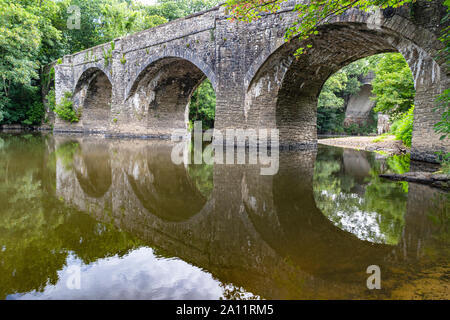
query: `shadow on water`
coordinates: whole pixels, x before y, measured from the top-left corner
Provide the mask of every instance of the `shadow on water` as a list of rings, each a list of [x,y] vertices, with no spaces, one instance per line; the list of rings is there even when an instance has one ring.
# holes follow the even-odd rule
[[[315,298],[448,298],[449,244],[448,221],[449,195],[426,186],[381,180],[377,175],[383,172],[404,172],[409,170],[409,159],[402,157],[387,158],[377,154],[322,146],[317,150],[280,152],[280,170],[275,176],[261,176],[259,165],[175,165],[171,161],[172,142],[151,140],[110,140],[93,136],[1,135],[0,140],[0,199],[4,205],[0,210],[0,298],[75,298],[218,299],[274,298],[278,299]],[[367,266],[376,264],[382,269],[382,290],[367,290]],[[82,286],[80,290],[69,290],[66,284],[72,266],[81,266]]]
[[[111,186],[112,181],[110,160],[108,146],[104,144],[96,143],[92,144],[87,143],[80,146],[80,150],[74,154],[73,163],[77,179],[84,192],[89,196],[95,198],[102,198]]]
[[[186,220],[197,214],[203,207],[206,202],[206,198],[197,187],[195,183],[191,178],[187,169],[182,165],[176,165],[172,163],[170,156],[171,151],[170,146],[161,145],[156,148],[146,148],[144,152],[145,156],[134,162],[132,166],[132,171],[127,173],[128,180],[135,194],[145,209],[150,213],[154,214],[163,220],[177,222]]]

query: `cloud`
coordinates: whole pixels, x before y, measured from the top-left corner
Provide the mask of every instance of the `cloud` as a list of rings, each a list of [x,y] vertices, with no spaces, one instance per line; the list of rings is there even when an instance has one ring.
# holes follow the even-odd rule
[[[83,265],[81,260],[72,254],[67,258],[66,265],[59,273],[59,279],[56,285],[47,285],[43,292],[33,292],[9,296],[8,299],[219,299],[223,294],[223,288],[217,280],[213,279],[212,275],[179,259],[171,259],[156,257],[151,248],[143,247],[133,251],[127,255],[120,258],[116,256],[111,258],[101,259],[89,265]],[[81,284],[80,289],[69,289],[67,284],[74,266],[80,266]]]

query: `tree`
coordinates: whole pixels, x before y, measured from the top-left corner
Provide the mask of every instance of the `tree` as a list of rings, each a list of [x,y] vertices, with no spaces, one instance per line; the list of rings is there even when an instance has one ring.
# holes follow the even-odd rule
[[[36,70],[38,66],[36,60],[41,42],[41,33],[38,27],[38,18],[19,5],[2,0],[0,2],[0,9],[2,13],[0,17],[0,68],[2,92],[6,98],[9,98],[11,91],[11,86],[16,85],[30,86],[32,78],[35,79],[39,76]]]
[[[331,76],[325,83],[323,87],[319,96],[318,103],[318,108],[342,108],[344,105],[344,100],[342,96],[342,92],[346,87],[348,80],[347,74],[342,70],[341,70]]]
[[[373,91],[372,91],[375,95],[374,99],[376,103],[375,111],[389,114],[393,118],[397,118],[402,114],[407,111],[413,106],[415,93],[413,77],[410,69],[404,57],[399,53],[390,53],[383,56],[375,68],[375,78],[372,83]]]
[[[206,129],[214,127],[215,109],[216,103],[216,99],[215,92],[210,81],[206,79],[197,89],[193,94],[191,99],[189,111],[189,118],[190,122],[197,121],[202,121],[202,125],[203,129]]]
[[[61,34],[52,24],[54,15],[57,11],[57,6],[51,1],[16,1],[0,0],[0,9],[3,13],[0,17],[0,106],[0,121],[8,123],[20,123],[31,124],[39,121],[43,114],[42,104],[38,104],[40,96],[39,89],[36,85],[39,77],[38,71],[40,66],[51,61],[53,54],[59,54],[58,50],[61,39]]]
[[[222,1],[219,0],[159,0],[156,5],[152,6],[147,6],[146,10],[149,14],[162,16],[170,21],[204,10],[211,8],[217,5]]]
[[[65,0],[58,2],[61,13],[61,17],[58,26],[67,40],[67,53],[74,53],[107,42],[117,38],[153,27],[168,21],[164,17],[151,13],[147,10],[148,6],[128,2],[119,0]],[[66,22],[69,17],[68,6],[76,6],[80,8],[81,16],[80,29],[67,29]]]

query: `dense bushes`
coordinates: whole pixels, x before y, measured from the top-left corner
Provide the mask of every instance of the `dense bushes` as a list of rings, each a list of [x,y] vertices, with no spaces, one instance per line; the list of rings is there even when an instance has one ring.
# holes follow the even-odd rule
[[[344,133],[343,121],[344,122],[345,115],[344,111],[340,108],[327,108],[319,107],[317,110],[317,132],[323,134],[328,133],[335,134],[333,133],[340,134]]]
[[[9,95],[7,97],[3,94],[0,93],[0,124],[12,124],[35,125],[40,124],[45,112],[44,111],[44,107],[42,103],[38,92],[38,88],[28,87],[12,86],[9,91]]]
[[[73,108],[72,93],[70,92],[65,92],[65,93],[60,103],[55,105],[54,110],[54,111],[58,116],[60,118],[66,121],[73,122],[78,122],[80,117],[81,117],[81,111],[77,111]]]
[[[408,111],[400,116],[398,120],[394,121],[391,126],[391,132],[395,137],[403,142],[406,146],[411,147],[412,135],[413,125],[414,111],[414,107],[411,107]]]
[[[22,121],[22,124],[27,125],[40,125],[42,121],[43,116],[45,112],[45,108],[42,102],[38,101],[35,101],[27,111],[26,114],[26,119]]]

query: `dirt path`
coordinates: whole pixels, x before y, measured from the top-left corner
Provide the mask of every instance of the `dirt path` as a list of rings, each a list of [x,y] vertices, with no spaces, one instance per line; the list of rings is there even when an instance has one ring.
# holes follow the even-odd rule
[[[395,140],[394,136],[377,137],[371,136],[348,136],[350,137],[329,138],[323,139],[319,139],[318,143],[326,145],[370,151],[381,151],[385,152],[389,154],[400,154],[405,153],[408,151],[401,141]]]

